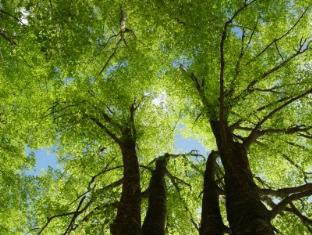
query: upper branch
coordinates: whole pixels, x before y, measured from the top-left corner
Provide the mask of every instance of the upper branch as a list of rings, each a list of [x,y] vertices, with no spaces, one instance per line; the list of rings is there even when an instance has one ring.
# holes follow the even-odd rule
[[[96,118],[92,116],[88,116],[90,119],[91,120],[99,127],[107,133],[116,143],[120,144],[121,142],[119,138],[104,125]]]
[[[239,55],[235,65],[235,69],[234,76],[230,84],[230,87],[228,91],[228,96],[231,97],[231,96],[234,91],[235,86],[237,78],[238,77],[240,73],[241,61],[244,55],[244,43],[246,35],[245,29],[243,28],[242,36],[241,41],[241,46]],[[253,35],[255,30],[254,28],[251,35]]]
[[[248,65],[253,62],[259,57],[269,48],[273,45],[277,46],[276,45],[276,43],[285,37],[289,34],[291,33],[291,32],[298,24],[302,19],[308,10],[309,8],[308,6],[299,17],[297,20],[285,33],[278,37],[274,39],[266,46],[255,56],[248,62],[247,63],[246,65]]]
[[[134,139],[135,141],[137,137],[137,134],[135,124],[135,115],[137,110],[140,106],[144,98],[144,96],[141,101],[138,103],[136,103],[136,100],[131,104],[130,109],[129,123],[132,136]]]
[[[91,200],[80,210],[81,207],[83,203],[86,198],[86,196],[85,196],[81,198],[78,205],[76,210],[66,230],[63,235],[67,234],[67,233],[69,234],[72,229],[73,229],[75,221],[76,221],[77,217],[89,207],[92,201]]]
[[[186,70],[181,65],[180,67],[181,71],[187,75],[189,77],[190,77],[193,82],[198,93],[201,101],[204,106],[207,107],[208,107],[208,102],[205,95],[204,85],[204,79],[199,79],[193,72],[190,74],[188,74]]]
[[[117,42],[113,50],[113,51],[104,64],[98,73],[97,78],[102,74],[109,64],[112,59],[115,55],[116,54],[120,44],[122,41],[127,45],[124,35],[129,29],[126,28],[126,25],[127,15],[123,8],[121,6],[120,9],[120,13],[119,26],[120,28],[118,33],[110,37],[105,45],[112,39],[110,38],[116,37],[120,34],[120,38]]]
[[[73,212],[68,212],[55,215],[47,218],[47,222],[44,225],[39,231],[37,234],[38,235],[42,234],[42,233],[47,227],[53,219],[61,217],[63,217],[75,214],[77,212],[75,211],[71,211]]]
[[[271,217],[272,219],[279,213],[283,210],[285,209],[285,207],[293,201],[296,200],[312,195],[312,190],[311,188],[308,190],[297,193],[292,194],[283,199],[283,200],[274,207],[273,208],[271,211]]]
[[[254,0],[248,3],[245,0],[245,4],[242,7],[235,11],[232,17],[225,22],[221,36],[220,45],[220,65],[219,86],[219,100],[220,104],[219,111],[219,118],[221,122],[225,122],[225,115],[226,115],[224,103],[224,92],[225,94],[224,85],[224,80],[225,66],[224,49],[224,45],[226,40],[227,34],[227,30],[229,26],[238,15],[249,6],[255,2],[257,0]]]
[[[258,122],[249,135],[244,142],[244,145],[247,149],[251,143],[257,138],[259,134],[259,130],[263,124],[273,116],[273,115],[289,105],[290,104],[299,99],[311,93],[312,93],[312,88],[310,89],[309,89],[303,93],[293,97],[281,105],[274,109],[266,115]]]
[[[291,55],[287,58],[278,64],[261,74],[260,76],[253,79],[242,92],[232,99],[232,102],[235,103],[240,100],[244,99],[247,96],[258,90],[258,89],[254,87],[256,84],[262,81],[268,77],[275,72],[276,72],[287,65],[287,64],[298,56],[309,50],[309,44],[312,42],[307,40],[302,40],[300,41],[298,49]]]
[[[275,196],[280,197],[287,197],[292,194],[300,193],[312,190],[312,183],[308,183],[306,184],[294,187],[291,187],[279,189],[273,190],[275,189],[260,189],[260,193],[262,194]]]
[[[97,78],[102,74],[109,64],[110,62],[117,52],[117,51],[122,40],[123,39],[119,39],[116,44],[113,50],[113,51],[106,61],[103,65],[99,72],[98,73],[97,77],[95,78]]]
[[[272,68],[263,73],[260,77],[256,78],[248,84],[247,90],[251,90],[255,84],[261,81],[273,73],[277,71],[281,68],[288,64],[288,63],[299,55],[304,53],[305,51],[309,50],[309,42],[306,41],[308,40],[304,40],[299,43],[299,46],[295,53],[294,53],[286,59]]]
[[[312,219],[311,219],[304,215],[297,209],[293,203],[290,203],[290,207],[285,208],[285,211],[291,212],[292,213],[298,217],[311,233],[312,233],[312,228],[311,230],[312,223]]]
[[[225,94],[224,87],[224,73],[225,67],[224,50],[224,46],[227,35],[227,30],[229,26],[233,21],[239,14],[241,12],[256,1],[257,0],[254,0],[248,3],[246,1],[245,3],[242,7],[235,11],[232,17],[226,21],[223,27],[220,43],[220,73],[219,82],[220,86],[219,90],[220,96],[219,94],[220,110],[219,118],[221,122],[226,120],[225,119],[225,115],[224,98],[224,92]]]
[[[285,128],[272,128],[260,129],[255,132],[254,133],[252,140],[253,141],[254,141],[258,138],[264,135],[277,134],[293,134],[298,133],[305,132],[311,129],[312,129],[312,127],[310,126],[298,125],[294,125],[296,126],[293,126]],[[253,131],[253,128],[245,127],[241,126],[237,126],[234,128],[238,130],[249,131]],[[252,139],[248,140],[251,141],[251,140]]]

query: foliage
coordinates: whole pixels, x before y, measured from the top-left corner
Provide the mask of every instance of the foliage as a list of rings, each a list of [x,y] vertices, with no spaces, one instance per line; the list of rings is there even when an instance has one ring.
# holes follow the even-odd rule
[[[269,209],[274,209],[278,203],[301,191],[278,195],[275,190],[311,184],[312,123],[311,100],[311,8],[308,1],[281,0],[253,1],[217,1],[205,0],[153,1],[81,0],[73,1],[61,0],[39,1],[18,0],[12,1],[0,1],[0,171],[0,234],[56,234],[69,233],[71,223],[75,224],[72,234],[107,234],[116,214],[116,205],[120,197],[123,174],[121,151],[113,136],[122,137],[121,127],[126,126],[131,118],[131,107],[136,107],[134,122],[137,153],[140,164],[142,193],[147,188],[155,159],[166,153],[172,153],[166,178],[168,198],[167,234],[196,234],[200,222],[201,196],[206,156],[202,156],[195,151],[178,155],[174,147],[176,133],[198,140],[209,150],[217,149],[209,121],[220,116],[220,107],[227,111],[226,117],[233,130],[236,140],[249,146],[248,155],[254,178],[260,190],[268,190],[263,199]],[[282,234],[308,234],[312,229],[310,198],[312,194],[310,186],[310,193],[289,202],[272,222]],[[54,146],[57,150],[57,157],[61,167],[57,169],[49,169],[37,176],[31,174],[29,170],[35,165],[35,157],[27,149],[37,149]],[[217,178],[220,189],[224,187],[222,165],[219,161]],[[147,207],[147,199],[142,199],[142,219]],[[225,202],[221,199],[222,213],[225,217]]]

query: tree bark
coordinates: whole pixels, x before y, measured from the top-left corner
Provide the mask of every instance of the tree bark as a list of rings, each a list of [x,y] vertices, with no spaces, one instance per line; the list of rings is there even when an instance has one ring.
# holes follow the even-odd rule
[[[206,167],[204,177],[204,183],[202,203],[201,222],[199,232],[200,235],[224,235],[224,226],[220,212],[219,201],[219,197],[215,180],[215,173],[217,153],[212,151],[208,158],[206,163]]]
[[[141,208],[140,185],[140,180],[139,165],[135,147],[135,141],[131,138],[126,138],[120,145],[122,154],[124,169],[123,176],[124,174],[122,189],[121,197],[118,206],[117,211],[117,215],[114,222],[111,226],[111,233],[114,235],[141,235],[141,219],[140,212]]]
[[[220,155],[225,171],[226,211],[227,209],[227,215],[231,230],[233,235],[272,235],[274,234],[272,226],[270,222],[270,213],[262,203],[260,197],[257,187],[253,180],[252,173],[250,168],[246,150],[243,145],[234,141],[229,127],[225,124],[218,121],[210,121],[215,136]]]
[[[156,159],[156,167],[152,174],[150,181],[149,188],[149,194],[148,207],[145,219],[143,224],[142,231],[143,235],[165,235],[165,227],[167,210],[166,203],[166,188],[165,179],[167,160],[166,156]]]

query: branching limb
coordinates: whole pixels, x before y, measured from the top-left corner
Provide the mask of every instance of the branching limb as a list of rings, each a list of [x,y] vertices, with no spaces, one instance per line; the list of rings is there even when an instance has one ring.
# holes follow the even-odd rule
[[[256,114],[259,112],[271,107],[289,99],[293,97],[284,97],[277,100],[264,105],[258,108],[252,112],[247,115],[245,115],[249,117]],[[230,125],[230,129],[233,131],[241,126],[241,123],[246,122],[247,122],[252,125],[256,125],[257,124],[252,122],[246,118],[242,117],[241,115],[236,112],[232,110],[231,109],[231,113],[237,116],[238,116],[239,119],[237,121]]]
[[[79,200],[80,197],[79,203],[76,210],[75,211],[67,212],[55,215],[47,218],[47,222],[43,225],[37,234],[40,235],[48,226],[53,220],[57,218],[69,216],[73,216],[64,234],[69,234],[74,228],[75,230],[75,222],[78,216],[87,210],[94,201],[96,199],[97,195],[103,192],[118,186],[122,184],[123,180],[123,178],[112,183],[107,185],[102,188],[95,191],[94,192],[91,196],[89,200],[82,209],[80,209],[87,198],[86,192],[78,197]]]
[[[304,215],[297,209],[293,203],[290,203],[290,207],[286,207],[285,210],[286,211],[291,213],[297,216],[306,227],[312,235],[312,219],[311,219]]]
[[[235,87],[237,78],[239,75],[240,71],[241,61],[244,55],[244,43],[246,35],[245,29],[243,27],[241,42],[241,46],[239,55],[235,65],[235,69],[234,76],[231,81],[229,89],[226,93],[229,97],[231,97],[233,92],[234,92]]]
[[[309,50],[310,50],[310,45],[312,41],[308,39],[301,39],[299,43],[299,45],[295,52],[287,58],[278,64],[263,73],[258,77],[254,78],[242,92],[232,99],[231,103],[236,103],[240,100],[245,99],[248,95],[252,94],[256,90],[254,86],[260,82],[264,80],[271,75],[276,72],[283,68],[289,63],[295,59],[295,58]]]
[[[89,200],[85,206],[80,210],[81,207],[83,203],[86,198],[86,196],[85,196],[81,198],[76,210],[66,230],[63,234],[63,235],[70,234],[71,230],[74,228],[75,222],[78,216],[83,212],[91,205],[92,201],[93,200]]]
[[[174,178],[169,177],[170,180],[176,190],[177,194],[178,193],[180,201],[181,201],[185,209],[190,216],[191,217],[190,220],[196,230],[199,232],[199,226],[198,224],[192,216],[192,213],[188,207],[186,202],[184,200],[182,196],[181,195],[181,190],[179,186],[175,180]]]
[[[285,93],[281,91],[277,91],[274,87],[270,88],[265,88],[267,89],[263,88],[253,88],[254,91],[263,92],[267,92],[277,94],[281,94]]]
[[[306,175],[311,174],[312,174],[312,172],[307,172],[298,164],[285,154],[282,154],[282,157],[286,160],[292,165],[300,171],[303,176],[305,183],[308,183],[308,176]]]
[[[89,116],[88,114],[88,118],[92,121],[99,127],[103,130],[104,130],[104,132],[110,136],[116,143],[120,145],[121,144],[121,140],[112,132],[104,125],[96,118],[92,116]]]
[[[306,51],[309,50],[309,46],[305,43],[307,43],[307,39],[305,40],[301,40],[299,44],[299,46],[295,53],[294,53],[286,59],[272,68],[265,72],[259,77],[250,82],[247,88],[247,90],[251,90],[253,88],[255,84],[261,81],[273,73],[277,71],[286,65],[295,58]]]
[[[113,50],[113,51],[104,64],[98,73],[96,79],[99,78],[99,77],[104,71],[106,69],[110,62],[117,52],[117,51],[122,40],[123,39],[119,39],[116,44]]]
[[[122,184],[124,180],[122,177],[121,179],[120,179],[109,184],[105,186],[94,191],[95,196],[96,195],[100,195],[101,193],[110,189],[112,189],[121,185],[122,185]]]
[[[300,136],[308,139],[312,139],[312,134],[299,134]]]
[[[187,76],[191,79],[195,86],[196,90],[198,93],[201,101],[205,108],[209,107],[208,106],[208,102],[207,99],[205,95],[205,88],[204,79],[200,79],[196,76],[194,72],[193,72],[189,74],[185,68],[182,67],[184,66],[180,66],[180,70]]]
[[[307,12],[309,8],[308,6],[299,17],[297,20],[285,33],[278,37],[274,39],[266,46],[256,55],[248,62],[247,63],[246,65],[248,65],[253,62],[258,58],[267,50],[273,45],[275,44],[277,47],[277,44],[276,43],[291,33],[296,27],[303,18],[304,16]]]
[[[285,102],[281,105],[274,109],[262,118],[256,125],[250,133],[248,137],[245,139],[244,144],[245,148],[248,148],[252,142],[254,142],[257,138],[259,134],[259,131],[262,125],[268,120],[276,113],[283,109],[295,101],[299,100],[299,99],[304,97],[309,94],[312,93],[312,89],[308,89],[308,90],[292,98]]]
[[[173,175],[167,170],[166,171],[167,176],[171,179],[170,180],[175,182],[176,184],[180,183],[184,185],[189,187],[190,189],[192,188],[190,184],[179,178]]]
[[[308,196],[312,195],[312,188],[308,189],[308,190],[296,193],[294,193],[286,197],[279,203],[274,207],[272,208],[271,213],[271,219],[272,219],[279,213],[286,208],[286,206],[296,200],[300,199],[304,197],[308,197]]]
[[[296,125],[286,128],[272,128],[260,129],[254,133],[252,141],[256,141],[259,137],[266,135],[277,134],[298,134],[303,133],[311,129],[312,129],[312,126]],[[238,125],[235,129],[239,130],[248,131],[253,131],[254,129],[249,127],[239,126]],[[248,137],[244,139],[245,142]]]
[[[200,154],[199,154],[197,150],[191,150],[190,152],[186,153],[177,154],[165,153],[165,154],[158,157],[158,158],[165,157],[170,158],[168,159],[183,157],[183,158],[192,157],[199,157],[203,159],[204,160],[206,160],[206,157],[204,155]],[[153,159],[150,163],[149,161],[148,165],[149,166],[155,162],[157,158]]]
[[[227,30],[229,26],[238,15],[249,6],[255,2],[257,0],[254,0],[248,3],[246,1],[245,3],[242,7],[235,11],[232,17],[225,22],[221,36],[219,51],[220,50],[220,64],[219,85],[219,106],[220,104],[219,111],[219,120],[223,123],[224,123],[226,114],[224,102],[225,96],[224,82],[225,64],[224,47],[227,35]]]
[[[277,43],[276,40],[274,44],[275,44],[275,47],[278,53],[282,60],[284,60],[284,58],[281,53]]]
[[[97,76],[97,78],[102,74],[109,64],[112,59],[116,54],[121,42],[124,42],[125,45],[128,46],[126,41],[125,38],[125,34],[126,32],[130,32],[135,36],[134,32],[130,29],[126,28],[127,15],[125,11],[122,7],[120,7],[120,11],[119,28],[120,28],[118,33],[113,35],[110,37],[105,45],[113,38],[118,36],[119,34],[120,38],[117,42],[113,50],[113,51],[104,64],[100,70]]]
[[[98,176],[99,177],[101,175],[102,175],[110,171],[118,169],[123,168],[123,166],[117,166],[109,168],[108,167],[104,169],[92,177],[89,183],[88,182],[88,187],[87,187],[89,191],[90,191],[92,187],[91,187],[94,182]]]
[[[47,221],[42,227],[37,234],[39,235],[42,234],[43,231],[47,228],[51,221],[55,219],[56,218],[64,217],[72,215],[76,213],[76,211],[71,211],[73,212],[68,212],[55,215],[47,218]]]
[[[118,204],[118,203],[116,200],[115,202],[105,203],[98,206],[93,209],[83,217],[80,221],[83,222],[88,222],[94,214],[98,211],[101,213],[103,212],[103,209],[113,207],[113,208],[117,208]]]
[[[306,183],[308,184],[300,185],[300,186],[284,188],[280,189],[275,189],[277,190],[267,188],[265,189],[260,189],[260,194],[264,195],[268,195],[280,197],[287,197],[293,194],[303,193],[308,191],[311,192],[312,190],[312,183]]]
[[[134,102],[131,104],[130,109],[129,126],[130,124],[131,133],[134,140],[136,140],[137,136],[137,134],[135,124],[135,114],[137,110],[140,106],[143,101],[144,97],[144,95],[142,99],[138,104],[135,99]]]

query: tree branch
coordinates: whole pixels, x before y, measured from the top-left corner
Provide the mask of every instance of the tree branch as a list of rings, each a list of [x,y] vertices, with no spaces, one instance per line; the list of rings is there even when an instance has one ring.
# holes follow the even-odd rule
[[[305,91],[305,92],[294,97],[293,97],[287,101],[270,112],[266,115],[258,122],[244,142],[244,145],[247,149],[253,141],[256,140],[257,136],[258,136],[260,131],[259,130],[262,125],[276,113],[295,101],[311,93],[312,93],[312,88]]]
[[[278,37],[274,39],[266,46],[255,56],[248,62],[247,63],[246,65],[248,65],[253,62],[259,57],[269,48],[273,45],[275,44],[277,47],[276,43],[288,35],[298,24],[304,16],[308,10],[309,8],[308,6],[299,17],[297,20],[285,33]]]
[[[189,214],[191,218],[190,220],[196,230],[199,231],[199,225],[197,224],[192,216],[192,213],[187,206],[187,205],[182,196],[181,195],[180,188],[176,182],[175,179],[169,176],[169,178],[177,192],[179,196],[180,201],[181,201],[185,209]]]
[[[285,211],[290,212],[297,216],[307,228],[310,232],[312,235],[312,219],[309,218],[304,215],[297,209],[293,203],[290,203],[290,207],[287,207],[286,206]]]
[[[280,197],[287,197],[292,194],[302,193],[307,191],[311,191],[312,189],[312,183],[308,183],[306,184],[294,187],[291,187],[279,189],[273,190],[275,189],[267,189],[269,188],[264,189],[260,189],[260,194],[264,195],[268,195]]]
[[[243,91],[231,100],[232,103],[236,103],[240,100],[251,94],[256,90],[254,87],[256,84],[268,77],[275,72],[286,66],[288,63],[298,56],[304,53],[310,49],[309,46],[311,42],[312,41],[308,41],[308,39],[303,40],[301,39],[299,43],[299,46],[297,50],[291,55],[280,63],[271,68],[263,73],[258,77],[254,78],[247,86]]]
[[[121,144],[121,140],[113,133],[104,125],[96,118],[92,116],[88,116],[90,120],[91,120],[106,133],[118,144],[120,145]]]
[[[285,128],[273,128],[259,129],[258,131],[254,132],[252,139],[249,140],[247,140],[252,142],[256,140],[260,137],[264,135],[277,134],[286,134],[286,135],[298,133],[310,130],[312,128],[311,126],[307,127],[303,125],[296,125],[291,127]],[[248,131],[253,131],[253,128],[241,126],[237,126],[235,129],[239,130]],[[248,137],[244,139],[246,140]]]
[[[225,22],[221,36],[220,44],[219,48],[220,58],[220,66],[219,85],[219,100],[220,104],[219,111],[219,119],[223,124],[226,120],[226,114],[224,102],[225,93],[224,84],[225,63],[224,52],[224,45],[226,40],[227,34],[227,29],[228,27],[239,14],[241,12],[256,1],[257,0],[254,0],[249,3],[245,2],[245,3],[242,7],[235,11],[232,17]]]
[[[252,90],[253,86],[267,77],[273,73],[277,71],[281,68],[288,64],[288,63],[299,55],[302,54],[310,48],[305,46],[306,41],[299,43],[299,47],[296,52],[280,63],[262,74],[260,77],[256,78],[248,84],[247,88],[247,92],[248,91]]]
[[[243,27],[243,31],[241,40],[241,44],[240,53],[236,62],[234,76],[232,79],[231,84],[230,82],[230,87],[227,93],[228,93],[228,96],[231,97],[234,91],[235,86],[238,75],[239,77],[241,61],[244,55],[244,48],[245,34],[245,30]]]
[[[121,44],[122,39],[123,38],[119,39],[115,46],[115,49],[114,47],[113,51],[104,64],[98,73],[96,79],[99,78],[99,77],[107,67],[110,62],[117,52],[117,51],[119,47],[120,42]]]
[[[301,192],[292,194],[283,199],[283,200],[274,207],[272,209],[270,213],[271,213],[271,219],[272,219],[279,213],[283,210],[284,210],[287,205],[293,201],[296,200],[300,199],[304,197],[308,197],[308,196],[312,195],[312,189],[310,188],[311,189]]]
[[[73,215],[73,216],[66,230],[63,235],[68,234],[69,234],[73,227],[76,220],[78,216],[88,208],[92,202],[92,200],[91,200],[80,210],[81,207],[83,203],[86,198],[86,196],[83,196],[80,201],[74,214]]]
[[[305,183],[308,183],[308,178],[307,174],[311,173],[309,172],[307,172],[295,162],[285,154],[282,154],[282,157],[286,160],[292,165],[300,171],[303,176]]]
[[[63,217],[75,214],[77,212],[75,211],[71,211],[73,212],[68,212],[55,215],[47,218],[47,221],[37,234],[39,235],[42,234],[42,233],[48,226],[51,221],[56,218]]]

